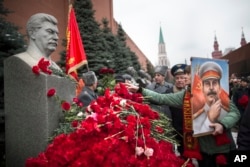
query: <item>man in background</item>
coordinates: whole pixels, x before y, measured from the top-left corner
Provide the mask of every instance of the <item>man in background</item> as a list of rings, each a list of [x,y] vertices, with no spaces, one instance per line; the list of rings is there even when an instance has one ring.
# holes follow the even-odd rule
[[[94,72],[93,71],[89,71],[87,72],[82,74],[82,78],[84,82],[85,86],[84,86],[82,91],[78,97],[79,101],[81,101],[82,102],[84,107],[88,106],[93,100],[97,99],[98,96],[97,95],[95,92],[95,91],[97,87],[97,83],[98,81],[96,76]]]
[[[178,107],[169,107],[171,113],[172,119],[172,124],[176,131],[177,132],[176,139],[178,141],[179,145],[177,148],[176,153],[178,149],[178,152],[181,156],[183,153],[183,136],[182,138],[183,132],[183,109]],[[185,69],[187,65],[185,64],[175,64],[171,69],[171,73],[174,78],[174,85],[172,88],[168,89],[166,93],[176,93],[184,90],[186,85],[187,75],[185,71]],[[175,148],[176,149],[176,145]]]
[[[169,89],[173,86],[172,84],[165,81],[165,80],[167,73],[167,66],[157,66],[155,69],[154,81],[146,87],[148,89],[157,92],[157,93],[166,94],[168,89]],[[166,105],[160,105],[151,101],[150,102],[150,106],[155,110],[164,113],[166,115],[171,119],[171,117],[172,117],[168,106]]]

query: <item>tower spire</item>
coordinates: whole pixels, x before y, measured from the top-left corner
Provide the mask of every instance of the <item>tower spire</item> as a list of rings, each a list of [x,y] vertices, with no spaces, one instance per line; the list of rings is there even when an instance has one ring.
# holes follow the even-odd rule
[[[214,46],[213,44],[214,48],[214,51],[212,53],[212,58],[217,59],[221,57],[222,57],[222,53],[219,49],[219,45],[217,39],[216,33],[215,32],[214,41]]]
[[[159,37],[158,52],[158,61],[157,65],[162,66],[166,66],[170,67],[170,63],[168,58],[167,55],[165,47],[165,43],[164,42],[162,30],[161,25],[160,28],[160,33]]]
[[[214,45],[213,45],[214,47],[214,51],[218,51],[219,49],[219,45],[217,39],[216,33],[215,31],[214,40]]]
[[[159,44],[164,44],[164,41],[161,27],[160,25],[160,29],[159,40]]]
[[[243,30],[243,26],[242,28],[242,32],[241,39],[241,43],[240,41],[241,46],[243,46],[247,44]]]

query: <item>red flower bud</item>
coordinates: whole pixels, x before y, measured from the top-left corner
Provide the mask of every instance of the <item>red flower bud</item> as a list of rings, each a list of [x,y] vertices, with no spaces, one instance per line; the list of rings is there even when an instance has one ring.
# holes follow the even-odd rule
[[[40,74],[40,70],[38,66],[33,66],[32,68],[33,74],[34,72],[37,76],[38,75]]]
[[[79,101],[79,99],[75,97],[74,99],[73,97],[73,102],[76,103],[80,102]]]
[[[71,108],[70,103],[69,103],[65,101],[61,104],[62,109],[67,111]]]
[[[49,97],[54,96],[54,95],[56,92],[57,91],[53,88],[52,88],[48,90],[47,95]]]
[[[73,122],[72,120],[71,126],[75,128],[78,126],[78,122],[79,121],[75,120]]]

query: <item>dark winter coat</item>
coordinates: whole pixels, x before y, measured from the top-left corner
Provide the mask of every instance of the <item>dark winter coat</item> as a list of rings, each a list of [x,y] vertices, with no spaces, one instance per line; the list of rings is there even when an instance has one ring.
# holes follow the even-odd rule
[[[88,87],[86,86],[85,85],[82,91],[78,97],[78,99],[82,102],[84,107],[88,106],[90,103],[98,97],[94,91]]]
[[[250,116],[250,101],[249,101],[247,106],[243,114],[240,124],[238,133],[237,142],[239,151],[240,150],[246,150],[250,151],[250,120],[249,122]],[[248,92],[248,97],[250,97],[250,89]]]
[[[158,84],[154,82],[152,83],[146,87],[146,88],[155,92],[163,94],[167,93],[168,89],[170,89],[173,85],[169,83],[165,82],[164,83],[163,85]],[[163,113],[171,119],[172,118],[170,110],[168,106],[166,105],[160,105],[151,101],[148,102],[150,102],[150,106],[152,109]]]

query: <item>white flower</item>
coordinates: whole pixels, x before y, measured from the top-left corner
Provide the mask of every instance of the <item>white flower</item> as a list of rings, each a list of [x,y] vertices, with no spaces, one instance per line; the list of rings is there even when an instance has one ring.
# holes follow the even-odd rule
[[[126,100],[124,99],[122,99],[119,104],[121,105],[119,106],[125,107],[126,105]]]
[[[144,151],[145,150],[141,147],[137,147],[135,148],[136,154],[136,155],[140,156]]]
[[[89,117],[93,118],[96,122],[97,120],[97,114],[93,112],[91,114],[86,116],[86,119]]]
[[[146,148],[144,154],[148,157],[153,155],[154,150],[151,148]]]
[[[79,112],[77,115],[78,117],[82,117],[84,115],[83,112]]]
[[[87,111],[89,112],[93,112],[93,111],[90,106],[89,104],[87,107]]]

